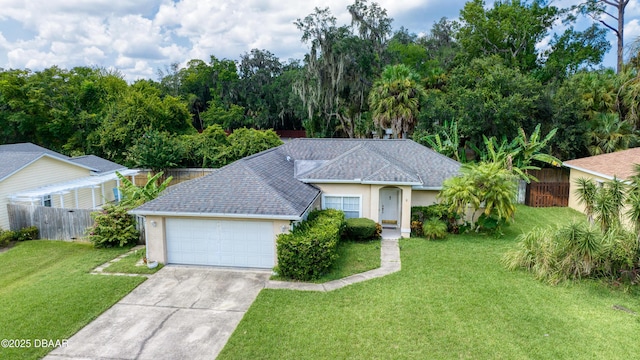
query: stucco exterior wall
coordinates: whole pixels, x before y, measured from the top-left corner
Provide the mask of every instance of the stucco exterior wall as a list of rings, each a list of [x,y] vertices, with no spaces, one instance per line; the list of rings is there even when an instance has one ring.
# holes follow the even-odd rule
[[[579,204],[578,197],[576,194],[576,190],[577,186],[576,181],[580,178],[591,179],[595,181],[605,182],[610,180],[601,177],[595,176],[591,174],[578,170],[574,169],[570,169],[570,179],[569,177],[570,185],[568,206],[576,210],[584,213],[584,205]]]
[[[430,190],[413,190],[411,200],[411,206],[429,206],[438,203],[437,195],[440,191]]]
[[[78,178],[85,177],[90,175],[90,171],[84,168],[45,156],[37,160],[4,180],[0,182],[0,228],[5,229],[9,228],[7,205],[10,201],[8,197],[9,195],[17,192],[31,189],[55,183],[69,181]],[[52,200],[59,202],[56,196],[52,196]],[[65,206],[67,200],[65,197]],[[71,201],[71,196],[68,200]]]
[[[321,189],[324,195],[347,196],[361,196],[361,216],[375,221],[380,223],[380,218],[379,214],[380,210],[380,189],[387,187],[400,188],[400,204],[401,214],[400,225],[402,236],[409,237],[410,233],[410,218],[412,202],[412,191],[411,186],[392,186],[368,184],[314,184]]]

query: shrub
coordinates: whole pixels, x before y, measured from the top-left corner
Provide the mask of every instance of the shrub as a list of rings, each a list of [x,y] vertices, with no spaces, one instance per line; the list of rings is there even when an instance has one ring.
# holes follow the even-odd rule
[[[137,243],[139,236],[134,217],[128,214],[126,207],[111,205],[106,207],[101,212],[92,212],[92,217],[95,221],[94,226],[89,229],[89,240],[93,242],[94,246],[99,248],[106,247],[124,247],[124,246]]]
[[[596,227],[581,223],[573,223],[554,230],[537,228],[519,236],[519,241],[516,249],[505,254],[503,261],[508,268],[514,270],[520,268],[527,270],[533,273],[535,277],[553,284],[570,279],[608,277],[616,279],[622,279],[637,272],[639,251],[636,233],[618,229],[603,232]],[[626,279],[633,283],[637,279],[634,277]]]
[[[416,237],[421,237],[423,236],[423,232],[422,228],[423,226],[423,222],[416,220],[415,220],[411,222],[411,236]]]
[[[411,209],[411,221],[417,221],[423,223],[427,220],[433,218],[437,218],[443,220],[448,220],[449,214],[446,204],[434,204],[429,206],[413,206]]]
[[[16,233],[15,238],[16,241],[21,241],[34,240],[38,239],[39,235],[39,229],[35,226],[29,226],[31,227],[27,227],[23,228]]]
[[[376,238],[379,238],[380,234],[377,231],[377,224],[373,220],[365,218],[351,218],[346,220],[345,224],[345,228],[344,235],[347,239],[360,241],[364,240],[368,240]]]
[[[278,262],[277,271],[282,277],[305,281],[315,279],[327,272],[337,257],[337,248],[344,226],[345,221],[343,212],[338,210],[328,209],[330,210],[315,211],[309,214],[308,220],[303,222],[290,233],[277,235],[277,254]]]
[[[422,231],[424,237],[430,240],[442,239],[446,237],[447,233],[447,223],[437,218],[432,218],[427,221],[423,224]]]
[[[1,229],[0,230],[0,247],[4,247],[8,245],[9,245],[10,242],[14,240],[15,236],[15,232],[9,230],[5,231]]]

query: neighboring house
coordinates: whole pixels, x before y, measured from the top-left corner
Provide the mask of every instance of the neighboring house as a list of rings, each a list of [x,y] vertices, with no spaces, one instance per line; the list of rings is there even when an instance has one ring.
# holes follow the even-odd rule
[[[14,204],[37,205],[49,207],[95,209],[108,202],[114,201],[118,195],[117,189],[120,184],[114,171],[118,171],[125,175],[134,176],[137,171],[98,157],[91,155],[72,158],[30,143],[0,145],[0,228],[9,229],[9,222],[7,204]]]
[[[288,232],[293,224],[304,219],[310,210],[323,208],[336,208],[344,211],[347,217],[365,217],[397,230],[405,237],[410,235],[411,206],[433,204],[444,180],[457,174],[461,164],[410,140],[308,139],[297,139],[280,146],[240,160],[214,171],[209,175],[171,187],[166,194],[133,210],[133,214],[145,216],[148,259],[165,263],[267,268],[273,267],[276,261],[275,240],[277,234]]]
[[[569,207],[584,213],[584,206],[579,203],[576,193],[576,180],[580,178],[592,179],[598,183],[603,183],[616,178],[620,180],[626,180],[634,174],[636,164],[640,164],[640,148],[634,148],[622,151],[566,161],[562,164],[570,169]]]

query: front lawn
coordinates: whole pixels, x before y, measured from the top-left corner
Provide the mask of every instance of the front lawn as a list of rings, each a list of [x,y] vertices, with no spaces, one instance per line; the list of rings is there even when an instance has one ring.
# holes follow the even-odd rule
[[[10,347],[0,347],[0,359],[39,359],[53,349],[53,347],[36,347],[43,339],[56,341],[67,339],[131,291],[145,279],[140,277],[106,276],[88,274],[92,269],[124,253],[128,249],[95,249],[91,244],[73,243],[41,240],[19,243],[7,252],[0,254],[0,339],[23,340],[21,345],[26,345],[28,339],[31,345],[23,348]]]
[[[158,266],[152,269],[149,269],[146,264],[139,265],[140,261],[145,253],[145,249],[143,248],[130,253],[125,257],[117,261],[113,262],[107,267],[102,272],[109,273],[115,273],[138,274],[154,274],[164,266],[162,264],[158,264]]]
[[[380,267],[380,240],[362,241],[341,240],[337,248],[338,257],[327,273],[318,279],[310,282],[317,283],[322,283],[343,278]],[[275,275],[270,279],[284,281],[290,281],[292,280]]]
[[[263,290],[245,316],[220,355],[220,359],[268,358],[273,359],[311,358],[468,359],[623,359],[636,358],[640,350],[636,334],[640,334],[640,316],[613,309],[617,304],[640,314],[640,299],[637,289],[630,293],[610,289],[601,283],[590,281],[552,287],[533,279],[529,273],[507,271],[501,263],[502,255],[514,246],[516,235],[533,227],[582,218],[580,214],[565,208],[537,209],[518,207],[517,223],[505,229],[505,235],[499,238],[480,234],[450,235],[443,241],[428,241],[421,239],[405,239],[400,242],[402,267],[400,272],[326,293],[267,289]]]

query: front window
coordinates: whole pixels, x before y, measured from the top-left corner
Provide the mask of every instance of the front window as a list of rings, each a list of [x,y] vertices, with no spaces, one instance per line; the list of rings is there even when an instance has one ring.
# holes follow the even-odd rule
[[[345,214],[345,218],[356,218],[361,217],[360,210],[360,197],[348,196],[324,196],[324,209],[333,209],[342,210]]]
[[[48,207],[52,207],[52,200],[51,195],[44,195],[42,199],[42,206]]]

